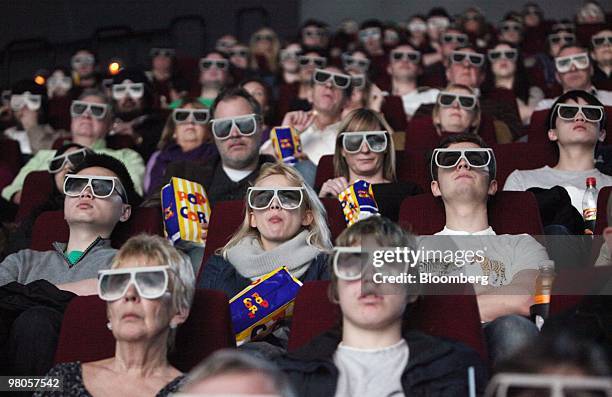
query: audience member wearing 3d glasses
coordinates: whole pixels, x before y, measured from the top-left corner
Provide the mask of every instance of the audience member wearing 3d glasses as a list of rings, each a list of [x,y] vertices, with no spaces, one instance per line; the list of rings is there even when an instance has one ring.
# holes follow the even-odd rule
[[[118,395],[140,394],[145,390],[153,394],[165,396],[177,390],[184,378],[183,374],[168,362],[168,353],[173,347],[177,328],[188,319],[195,290],[195,279],[192,267],[188,259],[173,247],[169,241],[158,236],[144,234],[130,238],[116,254],[110,270],[101,270],[98,274],[97,286],[98,296],[107,303],[108,330],[115,337],[115,356],[94,362],[75,362],[58,364],[48,372],[48,376],[63,376],[65,390],[78,390],[80,394],[112,393]],[[147,366],[147,371],[142,370],[143,363]],[[137,370],[135,375],[131,369]]]
[[[147,168],[145,173],[144,186],[147,196],[159,190],[164,183],[164,174],[169,164],[178,161],[203,161],[217,153],[216,147],[213,143],[209,125],[210,111],[195,98],[181,100],[181,105],[173,110],[166,123],[160,141],[157,146],[158,150],[154,152],[147,164]]]
[[[21,154],[26,161],[41,150],[46,150],[51,149],[56,139],[67,132],[60,130],[56,130],[48,124],[48,99],[46,90],[44,86],[40,86],[29,80],[20,80],[12,86],[9,103],[16,125],[5,129],[3,135],[18,142]]]
[[[475,94],[474,90],[458,84],[451,84],[438,94],[438,97],[432,113],[432,120],[437,133],[439,137],[449,134],[456,133],[469,132],[476,133],[480,124],[480,114],[481,114],[478,97]]]
[[[609,27],[601,30],[591,37],[591,49],[590,54],[593,61],[594,72],[592,78],[592,82],[596,88],[604,90],[612,90],[612,80],[610,76],[612,73],[612,29]]]
[[[238,293],[254,279],[262,276],[282,266],[287,266],[291,274],[303,280],[320,279],[325,269],[325,250],[331,246],[329,230],[325,221],[325,210],[312,189],[305,184],[301,175],[289,166],[279,163],[263,165],[259,175],[247,192],[245,218],[243,224],[217,256],[210,259],[204,270],[199,287],[219,289],[231,297]]]
[[[199,64],[200,72],[199,77],[199,81],[201,88],[199,97],[203,104],[210,108],[220,91],[230,82],[231,78],[229,71],[229,61],[219,52],[214,51],[209,53],[204,57],[200,59]]]
[[[96,293],[96,277],[99,270],[108,269],[116,251],[111,246],[110,237],[118,222],[125,222],[130,218],[132,205],[139,205],[139,199],[125,165],[115,158],[101,154],[91,154],[86,157],[66,175],[63,191],[68,193],[63,202],[64,217],[69,227],[68,242],[54,242],[51,250],[43,251],[22,250],[7,257],[0,265],[0,286],[14,281],[23,284],[44,280],[62,290],[81,295],[91,295]],[[56,307],[42,305],[20,313],[19,321],[13,322],[11,331],[14,335],[12,355],[8,361],[15,373],[43,375],[51,366],[53,362],[62,316]],[[51,290],[41,293],[46,296]]]
[[[71,141],[98,153],[106,154],[116,158],[126,164],[138,193],[142,194],[142,184],[145,168],[143,159],[137,152],[131,149],[109,149],[106,145],[106,138],[112,126],[113,114],[109,98],[99,91],[87,89],[78,99],[73,101],[70,109],[72,117],[71,122]],[[26,177],[30,172],[47,170],[51,161],[56,155],[56,150],[41,150],[22,167],[12,183],[2,190],[2,197],[15,203],[19,203],[22,188]]]
[[[263,165],[259,175],[247,192],[244,219],[239,229],[217,255],[210,258],[205,266],[198,285],[199,288],[207,288],[221,290],[230,298],[236,295],[253,281],[283,266],[287,267],[288,271],[302,282],[327,278],[327,250],[331,248],[330,233],[326,221],[326,211],[314,192],[294,168],[281,163]],[[278,352],[280,347],[269,346],[269,352]],[[283,339],[287,338],[280,332],[274,334]],[[265,338],[269,343],[275,338]]]
[[[405,197],[420,193],[421,189],[414,182],[397,180],[395,150],[393,139],[393,131],[381,114],[369,109],[357,109],[350,112],[343,120],[340,126],[334,154],[334,177],[324,182],[320,189],[319,197],[336,197],[359,179],[365,181],[373,185],[373,192],[381,214],[393,220],[397,220],[399,213],[399,204]]]
[[[523,125],[528,125],[532,114],[538,102],[544,98],[544,92],[539,87],[530,85],[528,75],[524,65],[524,61],[519,52],[518,47],[508,42],[500,42],[486,52],[490,67],[492,84],[491,93],[487,88],[484,95],[495,99],[497,89],[512,91],[516,99],[516,104]]]
[[[339,235],[331,259],[331,282],[328,294],[331,302],[339,306],[341,318],[340,324],[313,339],[301,349],[277,360],[279,367],[287,373],[299,395],[337,396],[354,395],[411,395],[426,394],[428,390],[440,390],[449,395],[469,395],[468,368],[473,367],[475,375],[474,393],[481,393],[486,384],[485,368],[476,352],[461,344],[427,335],[412,329],[409,323],[412,307],[420,293],[420,283],[408,284],[375,283],[376,274],[389,276],[405,273],[418,278],[418,268],[404,262],[385,264],[380,268],[373,267],[373,251],[390,247],[416,248],[415,238],[385,217],[374,216],[356,223]]]

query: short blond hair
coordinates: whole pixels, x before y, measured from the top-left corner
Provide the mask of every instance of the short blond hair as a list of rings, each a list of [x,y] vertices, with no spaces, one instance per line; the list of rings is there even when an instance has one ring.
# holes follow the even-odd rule
[[[191,262],[188,257],[179,251],[167,240],[157,235],[140,234],[132,237],[124,243],[113,259],[111,268],[117,268],[121,262],[129,258],[139,257],[143,257],[157,265],[168,265],[169,289],[171,293],[172,301],[172,309],[176,312],[189,312],[192,304],[195,291],[195,276]],[[168,346],[171,347],[174,341],[174,330],[171,329],[168,339]]]
[[[465,85],[459,84],[455,84],[451,83],[446,86],[442,91],[449,91],[453,89],[459,89],[467,91],[472,95],[477,96],[476,105],[473,111],[474,117],[470,130],[468,132],[475,134],[477,134],[480,126],[481,120],[481,109],[477,94],[475,90]],[[439,117],[440,107],[439,102],[437,99],[432,112],[432,121],[436,130],[439,134],[442,132],[441,123],[436,123],[434,120]]]

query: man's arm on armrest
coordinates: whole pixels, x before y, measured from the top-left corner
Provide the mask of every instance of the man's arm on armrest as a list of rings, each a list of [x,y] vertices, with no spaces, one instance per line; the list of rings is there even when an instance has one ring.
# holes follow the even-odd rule
[[[515,314],[528,316],[530,307],[534,302],[534,297],[535,281],[538,274],[538,270],[523,270],[517,273],[510,284],[499,288],[487,287],[477,290],[477,297],[481,320],[486,322],[491,321],[503,315]]]

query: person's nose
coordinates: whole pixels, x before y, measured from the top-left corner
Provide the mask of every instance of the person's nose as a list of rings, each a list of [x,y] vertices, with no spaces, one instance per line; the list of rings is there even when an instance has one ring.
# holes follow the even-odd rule
[[[131,281],[126,292],[124,296],[124,300],[127,301],[135,301],[139,300],[140,297],[137,290],[135,286]]]
[[[272,201],[269,208],[272,209],[280,210],[281,209],[280,202],[279,202],[277,197],[274,197],[272,200]]]
[[[572,61],[570,67],[570,71],[573,72],[578,70],[576,66],[575,62]]]
[[[327,88],[331,88],[329,89],[333,88],[332,80],[330,77],[330,79],[326,81],[324,85]]]
[[[455,109],[459,109],[460,108],[459,99],[457,98],[455,99],[454,99],[451,106]]]
[[[470,168],[470,166],[468,162],[463,158],[461,158],[458,163],[457,166],[457,168],[458,170],[464,168],[469,170]]]
[[[360,151],[362,153],[366,154],[370,152],[370,149],[368,144],[367,143],[366,139],[363,139],[361,144]]]
[[[92,199],[94,197],[90,186],[88,186],[81,192],[80,197],[84,197]]]
[[[574,118],[574,121],[586,121],[586,119],[582,111],[583,110],[579,110],[576,114]]]

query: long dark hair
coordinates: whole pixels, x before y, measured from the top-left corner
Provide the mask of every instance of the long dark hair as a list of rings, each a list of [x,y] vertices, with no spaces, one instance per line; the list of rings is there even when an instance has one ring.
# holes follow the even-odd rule
[[[501,41],[491,48],[492,49],[496,47],[496,46],[504,44],[509,46],[513,49],[517,50],[516,68],[514,78],[512,90],[516,97],[527,103],[529,98],[530,92],[529,94],[530,88],[528,75],[524,66],[523,57],[520,48],[513,44],[505,41]],[[491,71],[487,75],[485,82],[483,85],[485,93],[495,90],[495,77]]]

